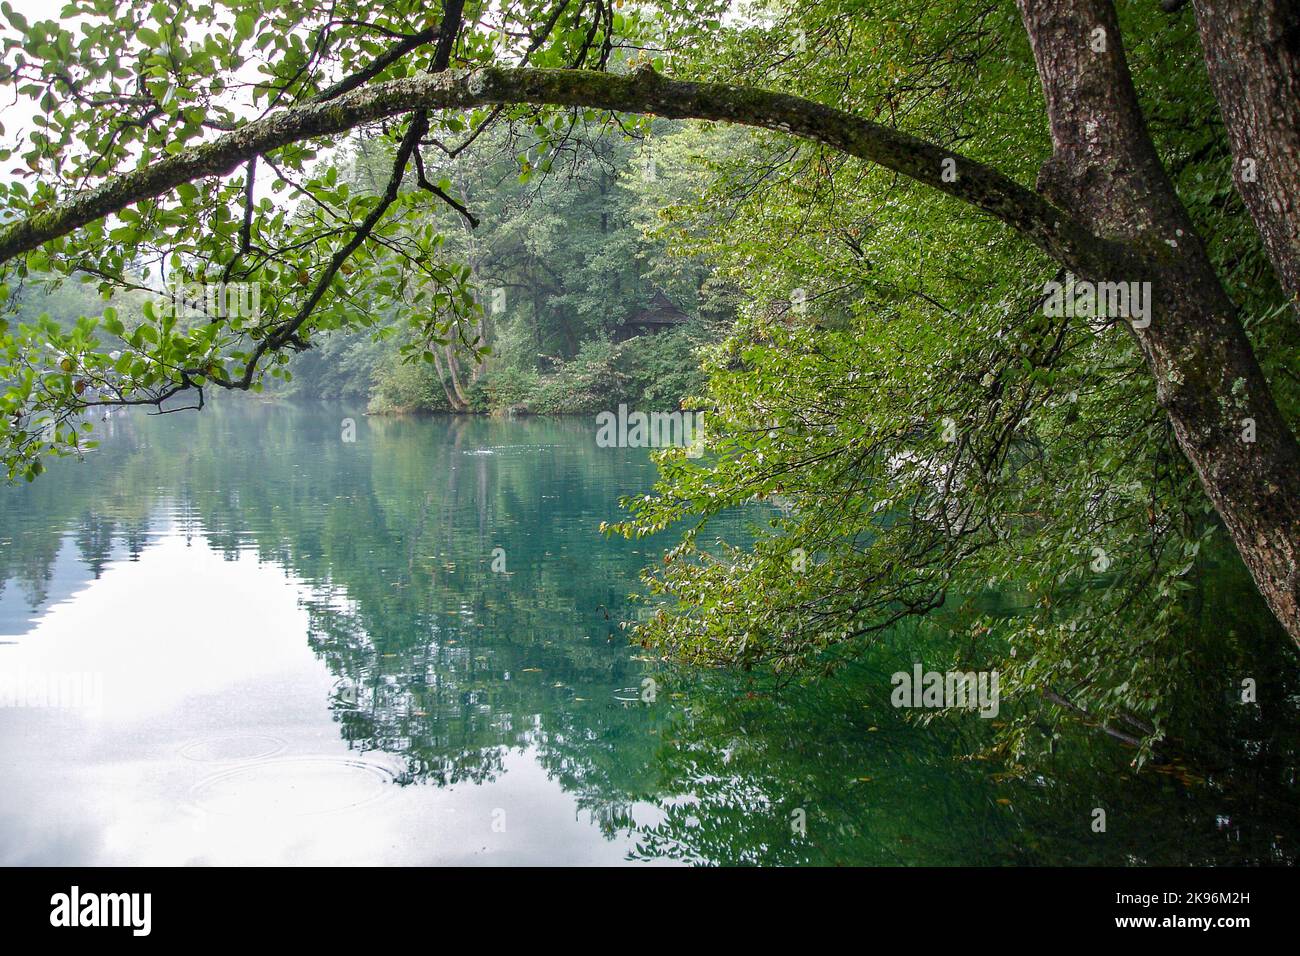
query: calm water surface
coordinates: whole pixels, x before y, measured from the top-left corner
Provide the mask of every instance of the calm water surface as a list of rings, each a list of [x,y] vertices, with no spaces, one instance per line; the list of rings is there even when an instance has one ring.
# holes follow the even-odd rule
[[[598,535],[599,521],[618,517],[618,496],[648,490],[654,473],[645,451],[596,448],[592,424],[580,421],[372,420],[352,409],[227,403],[198,414],[119,416],[100,426],[104,446],[81,462],[59,461],[35,485],[0,489],[0,676],[45,682],[81,680],[82,706],[0,708],[0,864],[720,863],[917,864],[1257,862],[1293,860],[1298,829],[1293,801],[1195,786],[1163,773],[1128,774],[1124,756],[1102,740],[1077,747],[1069,765],[1014,780],[986,763],[957,759],[977,746],[978,721],[918,729],[888,706],[888,673],[912,660],[906,647],[862,664],[830,683],[773,694],[733,676],[676,674],[628,645],[619,623],[645,611],[627,600],[643,564],[657,560],[669,539],[631,543]],[[1091,832],[1092,807],[1108,808],[1108,832]],[[342,418],[356,418],[356,442],[341,441]],[[647,677],[657,682],[654,702],[641,700]],[[744,515],[718,532],[742,536]]]

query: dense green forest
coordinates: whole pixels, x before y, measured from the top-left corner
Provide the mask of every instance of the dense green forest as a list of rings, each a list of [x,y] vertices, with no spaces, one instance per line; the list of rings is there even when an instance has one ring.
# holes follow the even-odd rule
[[[481,318],[475,329],[490,350],[481,355],[449,342],[410,362],[394,337],[361,332],[331,336],[296,362],[285,395],[314,398],[370,397],[373,411],[486,411],[507,409],[546,414],[590,414],[625,403],[647,409],[674,409],[705,386],[696,349],[720,338],[734,316],[736,289],[719,284],[701,256],[668,257],[658,215],[665,202],[690,185],[666,170],[662,180],[651,142],[690,135],[680,125],[664,123],[633,137],[611,122],[575,131],[538,176],[520,177],[521,136],[502,132],[486,135],[437,172],[476,219],[447,234],[442,248],[472,270]],[[368,151],[361,140],[354,147],[347,182],[353,191],[376,191],[392,152]],[[408,307],[421,307],[412,294]]]
[[[297,358],[285,375],[270,382],[267,393],[279,398],[362,401],[375,413],[438,412],[477,413],[505,410],[538,414],[590,414],[624,403],[647,410],[674,409],[703,390],[705,379],[696,350],[720,339],[735,316],[737,289],[718,280],[701,256],[669,256],[658,210],[691,187],[689,179],[666,168],[661,179],[651,141],[691,141],[690,130],[668,122],[634,135],[611,123],[577,131],[540,177],[519,177],[519,136],[504,131],[482,137],[439,173],[474,210],[474,220],[445,236],[444,249],[471,269],[483,350],[450,341],[429,350],[411,351],[400,314],[379,315],[372,327],[328,333]],[[34,321],[44,314],[66,329],[105,307],[92,276],[86,275],[52,287],[32,283],[14,293],[17,321]],[[374,195],[393,153],[359,135],[343,144],[325,176],[333,175],[340,189],[351,195]],[[135,279],[141,288],[117,292],[110,300],[131,325],[144,320],[147,266],[137,264]],[[413,289],[389,313],[426,307]]]
[[[1284,3],[1241,21],[1221,3],[933,0],[643,3],[267,3],[85,4],[86,32],[15,19],[24,39],[5,41],[6,82],[50,113],[7,158],[28,165],[0,191],[11,224],[0,231],[5,297],[30,309],[42,280],[122,296],[122,306],[86,305],[71,324],[12,319],[3,326],[3,439],[11,477],[37,477],[43,455],[79,451],[99,405],[178,403],[195,393],[263,391],[286,398],[364,398],[374,411],[593,413],[619,405],[706,410],[709,454],[663,451],[655,493],[633,497],[605,529],[635,539],[673,528],[677,543],[644,573],[651,609],[632,638],[671,660],[804,680],[831,674],[901,622],[941,613],[947,638],[935,666],[1000,671],[1009,708],[999,747],[1018,761],[1052,750],[1064,725],[1084,724],[1126,738],[1138,761],[1179,746],[1198,701],[1232,699],[1267,670],[1292,667],[1300,628],[1300,328],[1284,205],[1297,115],[1281,116],[1255,58],[1277,54],[1251,31],[1273,30]],[[264,310],[258,318],[176,321],[130,307],[135,286],[167,277],[261,283]],[[1213,640],[1196,639],[1208,570],[1226,564],[1251,578],[1270,611],[1262,636],[1223,620]],[[732,547],[709,533],[716,516],[758,500],[780,511],[752,545]],[[1142,322],[1076,292],[1121,281],[1145,298]],[[1247,94],[1279,132],[1244,148],[1236,104]],[[1071,309],[1047,308],[1052,282],[1070,289]],[[132,104],[104,132],[106,97]],[[1275,690],[1242,704],[1288,709]],[[672,312],[667,329],[647,331],[644,317]],[[106,184],[93,204],[76,200],[88,184]],[[123,32],[138,39],[130,51],[110,52]],[[1014,608],[984,599],[1013,591]]]

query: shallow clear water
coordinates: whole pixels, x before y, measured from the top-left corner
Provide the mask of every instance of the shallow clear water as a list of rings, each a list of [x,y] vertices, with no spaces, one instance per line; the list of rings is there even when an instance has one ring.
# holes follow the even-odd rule
[[[865,662],[830,683],[775,693],[730,675],[677,674],[628,645],[619,623],[645,611],[627,600],[642,565],[657,560],[668,539],[631,543],[598,535],[599,522],[618,517],[618,496],[647,491],[654,473],[645,451],[597,448],[589,421],[372,420],[353,409],[228,402],[198,414],[117,416],[99,427],[104,445],[81,462],[59,461],[35,485],[0,489],[0,678],[60,698],[0,708],[0,864],[595,863],[649,862],[933,864],[1191,862],[1293,859],[1297,824],[1288,795],[1225,796],[1155,772],[1133,777],[1110,745],[1089,742],[1056,772],[1012,781],[984,763],[956,759],[978,743],[979,721],[919,729],[888,707],[888,671],[907,656]],[[1110,825],[1103,835],[1089,827],[1092,807],[1107,806]],[[347,416],[356,419],[356,442],[342,441]],[[743,515],[718,531],[742,536]]]

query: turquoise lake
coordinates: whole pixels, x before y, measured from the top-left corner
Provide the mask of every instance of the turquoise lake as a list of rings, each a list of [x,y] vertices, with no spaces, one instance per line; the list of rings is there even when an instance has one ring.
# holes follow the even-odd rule
[[[868,656],[830,681],[776,690],[741,674],[679,672],[630,644],[621,625],[647,610],[631,600],[642,567],[658,560],[672,536],[633,543],[600,535],[599,522],[619,518],[618,497],[648,491],[655,473],[646,450],[598,448],[592,421],[464,418],[372,419],[349,407],[226,401],[197,414],[118,414],[96,427],[103,446],[81,461],[59,460],[35,484],[0,488],[0,676],[81,690],[72,706],[5,706],[0,713],[0,864],[820,864],[825,865],[1160,864],[1293,861],[1300,833],[1295,804],[1247,781],[1201,787],[1160,771],[1131,772],[1118,745],[1098,736],[1044,772],[1011,777],[989,762],[967,759],[986,730],[977,718],[918,727],[889,705],[889,674],[909,650]],[[764,514],[758,506],[717,530],[740,541]],[[1091,829],[1093,807],[1107,808],[1107,832]],[[346,418],[355,420],[355,441],[343,441]]]

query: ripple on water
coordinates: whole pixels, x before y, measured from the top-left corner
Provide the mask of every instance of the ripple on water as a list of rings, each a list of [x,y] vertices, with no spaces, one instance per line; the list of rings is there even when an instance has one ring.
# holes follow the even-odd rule
[[[337,813],[363,806],[381,799],[390,793],[395,777],[383,767],[360,760],[325,756],[298,756],[277,758],[239,766],[208,776],[193,787],[192,798],[200,810],[210,813],[231,816],[257,815],[261,816],[298,817]]]
[[[190,760],[202,762],[248,761],[272,756],[285,750],[286,744],[282,739],[266,735],[227,735],[191,741],[180,749],[181,756]]]

